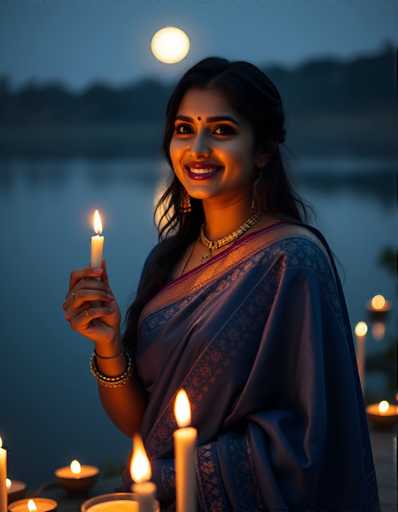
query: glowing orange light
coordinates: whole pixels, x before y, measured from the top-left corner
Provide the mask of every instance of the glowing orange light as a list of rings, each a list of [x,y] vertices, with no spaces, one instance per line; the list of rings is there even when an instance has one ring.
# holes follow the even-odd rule
[[[101,217],[98,210],[96,209],[94,213],[93,222],[94,229],[96,233],[101,235],[102,233],[102,224]]]
[[[371,300],[371,304],[373,308],[374,309],[379,310],[383,309],[386,303],[386,301],[383,295],[375,295]]]
[[[133,438],[133,453],[130,465],[130,470],[131,478],[137,483],[139,483],[150,480],[151,476],[151,470],[150,463],[145,450],[141,437],[136,433]]]
[[[81,473],[81,466],[78,460],[73,460],[70,465],[70,469],[72,473],[77,475]]]
[[[355,327],[355,335],[361,337],[366,335],[368,331],[368,328],[366,323],[362,321],[361,321],[357,323]]]
[[[379,412],[382,414],[387,412],[390,406],[389,402],[385,400],[382,400],[378,405]]]
[[[174,407],[174,411],[177,423],[180,428],[189,426],[191,422],[191,409],[189,400],[187,394],[184,389],[180,389],[177,394]]]
[[[28,502],[28,508],[29,512],[33,512],[37,511],[37,507],[34,501],[35,500],[30,499]]]
[[[7,489],[10,489],[12,484],[12,481],[8,478],[6,478],[6,485]]]

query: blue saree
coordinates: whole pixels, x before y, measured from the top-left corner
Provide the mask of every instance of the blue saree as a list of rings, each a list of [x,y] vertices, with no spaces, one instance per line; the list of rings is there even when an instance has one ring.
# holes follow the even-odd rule
[[[144,307],[139,320],[135,349],[136,373],[148,393],[149,401],[143,421],[141,431],[152,465],[162,511],[175,511],[175,482],[172,433],[176,428],[173,407],[177,390],[182,386],[187,392],[192,406],[192,425],[198,429],[196,470],[198,487],[198,510],[205,512],[254,511],[277,512],[380,512],[378,492],[363,398],[357,367],[350,323],[340,280],[327,242],[317,228],[304,224],[279,222],[269,227],[259,229],[241,237],[230,247],[184,275],[170,282]],[[152,250],[143,271],[150,269]],[[125,486],[130,485],[129,474],[124,471]]]

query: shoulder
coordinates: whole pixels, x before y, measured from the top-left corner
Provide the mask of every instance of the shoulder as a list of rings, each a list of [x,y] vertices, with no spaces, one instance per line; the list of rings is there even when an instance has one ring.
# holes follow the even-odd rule
[[[332,271],[333,266],[329,247],[322,233],[317,229],[311,226],[291,223],[287,222],[277,226],[265,233],[264,240],[264,247],[269,249],[272,254],[277,255],[282,258],[286,267],[293,268],[306,268],[324,272]]]
[[[149,253],[145,261],[144,265],[144,269],[149,268],[152,264],[156,263],[165,255],[167,255],[173,246],[175,241],[176,236],[171,236],[161,240],[156,244],[152,248]]]

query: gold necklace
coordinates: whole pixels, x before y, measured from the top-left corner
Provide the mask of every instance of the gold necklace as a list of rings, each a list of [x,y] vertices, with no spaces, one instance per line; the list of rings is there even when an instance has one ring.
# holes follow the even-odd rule
[[[204,232],[204,223],[202,224],[200,232],[200,239],[203,244],[209,249],[209,254],[202,256],[201,261],[203,262],[210,258],[215,250],[225,245],[230,243],[238,238],[244,234],[247,230],[258,222],[261,217],[261,212],[256,212],[249,217],[238,229],[227,235],[217,240],[212,241],[207,238]]]

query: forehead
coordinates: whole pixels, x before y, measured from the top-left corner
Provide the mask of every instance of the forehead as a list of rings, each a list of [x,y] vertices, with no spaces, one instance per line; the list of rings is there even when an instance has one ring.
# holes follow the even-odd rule
[[[203,120],[210,116],[229,115],[241,120],[239,116],[230,105],[222,93],[215,90],[211,90],[189,89],[186,93],[180,103],[177,114],[188,115],[195,118],[199,117]]]

